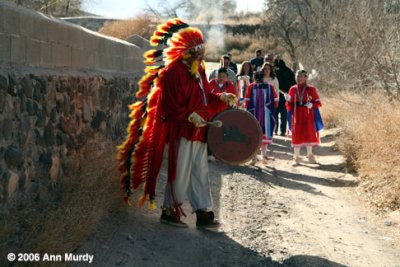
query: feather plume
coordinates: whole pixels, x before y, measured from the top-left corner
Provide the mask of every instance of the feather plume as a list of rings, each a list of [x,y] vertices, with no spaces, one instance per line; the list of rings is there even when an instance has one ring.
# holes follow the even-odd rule
[[[164,147],[166,140],[166,128],[161,118],[162,110],[160,101],[161,99],[161,90],[158,88],[154,88],[151,92],[149,96],[147,112],[148,112],[147,119],[143,128],[143,133],[136,147],[134,155],[134,163],[131,169],[131,175],[133,178],[133,189],[137,188],[141,184],[145,183],[144,194],[149,196],[151,200],[155,195],[155,188],[162,161]]]
[[[166,45],[168,40],[173,34],[181,29],[189,27],[189,25],[177,18],[176,18],[158,26],[156,31],[154,32],[152,37],[150,39],[150,45],[155,46],[159,44],[164,44]]]
[[[158,57],[162,56],[163,50],[159,50],[154,49],[150,50],[144,53],[144,57],[147,59],[154,59]]]
[[[135,96],[144,99],[129,106],[131,112],[130,116],[131,120],[127,129],[128,136],[124,143],[118,147],[118,154],[117,158],[119,162],[120,182],[125,202],[129,205],[129,198],[132,193],[132,189],[137,189],[140,185],[144,185],[144,191],[142,196],[139,200],[139,205],[143,206],[146,201],[149,200],[149,208],[155,208],[154,201],[156,183],[161,166],[165,143],[167,142],[167,129],[166,125],[163,121],[164,112],[161,105],[163,72],[165,72],[164,66],[155,66],[155,63],[161,61],[165,57],[167,64],[171,64],[182,58],[182,54],[189,49],[197,50],[196,46],[203,44],[202,33],[198,30],[190,27],[180,19],[174,19],[158,26],[150,40],[152,47],[163,43],[170,46],[166,51],[153,49],[148,51],[144,54],[146,67],[145,74],[139,82],[139,89]]]
[[[139,84],[139,89],[136,94],[137,99],[138,98],[141,98],[147,96],[152,87],[153,83],[157,76],[157,73],[148,73],[142,77],[138,84]]]
[[[125,142],[121,145],[118,148],[117,160],[120,162],[118,169],[121,174],[120,179],[121,190],[123,193],[125,203],[129,204],[129,197],[132,193],[131,183],[130,176],[130,171],[132,164],[132,155],[135,149],[136,144],[140,137],[140,127],[142,120],[145,120],[146,114],[146,109],[147,103],[145,102],[139,101],[129,107],[132,109],[130,116],[132,119],[127,129],[128,136]]]

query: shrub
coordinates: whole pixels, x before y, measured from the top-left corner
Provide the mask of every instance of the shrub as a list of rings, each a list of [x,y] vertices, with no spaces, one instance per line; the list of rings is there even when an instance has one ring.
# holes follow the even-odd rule
[[[398,137],[400,134],[400,112],[398,108],[400,101],[396,100],[390,101],[385,97],[383,92],[360,95],[349,93],[344,93],[325,98],[322,113],[329,126],[337,126],[341,128],[341,133],[337,140],[338,146],[346,158],[348,168],[357,172],[362,182],[361,184],[364,190],[366,196],[370,202],[381,208],[392,210],[400,208],[400,156],[398,152],[400,151],[400,140]]]

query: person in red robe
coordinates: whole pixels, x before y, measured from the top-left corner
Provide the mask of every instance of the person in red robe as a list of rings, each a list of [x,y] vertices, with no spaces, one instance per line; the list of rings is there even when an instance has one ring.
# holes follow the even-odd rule
[[[316,113],[321,105],[320,97],[318,96],[317,89],[311,85],[307,84],[307,72],[304,70],[299,70],[296,75],[297,84],[292,86],[289,90],[288,94],[285,95],[286,101],[286,107],[290,115],[289,120],[289,125],[291,126],[292,138],[292,146],[294,149],[294,156],[292,165],[295,166],[299,164],[300,160],[300,150],[304,145],[307,149],[307,157],[310,163],[317,163],[311,147],[318,145],[320,143],[318,129],[316,126]]]
[[[233,94],[237,96],[237,93],[235,87],[232,82],[228,79],[228,73],[226,68],[220,68],[218,71],[217,78],[215,78],[211,79],[209,85],[210,85],[211,93],[215,93],[219,94],[224,92]],[[213,117],[220,112],[228,108],[228,106],[226,105],[221,105],[218,103],[215,105],[210,105],[211,112]]]
[[[211,106],[230,106],[237,102],[236,95],[227,93],[212,93],[205,74],[204,55],[205,50],[203,36],[199,29],[191,27],[180,19],[174,19],[158,26],[150,41],[151,45],[156,46],[163,44],[169,47],[165,49],[157,50],[153,49],[145,53],[146,73],[139,83],[139,89],[135,96],[141,100],[130,106],[132,120],[128,127],[128,139],[119,147],[118,160],[120,161],[119,170],[121,174],[121,188],[124,194],[124,200],[128,203],[129,197],[132,193],[131,188],[135,189],[144,183],[144,192],[138,204],[142,205],[149,199],[150,207],[154,209],[155,191],[156,183],[161,166],[164,148],[168,143],[168,178],[165,191],[160,222],[179,227],[187,227],[186,223],[182,222],[181,217],[186,216],[182,208],[183,201],[188,198],[193,211],[196,215],[196,227],[201,228],[212,228],[220,225],[213,212],[208,168],[206,138],[206,127],[212,116]],[[156,63],[160,61],[165,61],[165,67]]]

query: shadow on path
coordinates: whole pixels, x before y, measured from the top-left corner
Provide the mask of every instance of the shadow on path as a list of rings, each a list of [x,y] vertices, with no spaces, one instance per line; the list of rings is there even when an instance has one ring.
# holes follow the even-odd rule
[[[288,258],[281,263],[259,254],[255,251],[243,246],[223,233],[204,230],[198,230],[191,228],[183,229],[161,224],[148,212],[136,210],[129,212],[117,211],[104,218],[98,225],[97,234],[83,247],[76,253],[85,253],[94,254],[94,266],[203,266],[283,266],[345,266],[320,257],[305,255],[296,255]],[[80,266],[78,263],[70,266]]]

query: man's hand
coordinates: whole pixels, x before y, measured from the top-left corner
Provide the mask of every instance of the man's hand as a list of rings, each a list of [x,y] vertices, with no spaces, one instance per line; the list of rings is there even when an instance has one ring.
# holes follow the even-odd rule
[[[202,127],[206,126],[206,122],[205,121],[200,115],[195,112],[194,112],[190,114],[188,118],[189,122],[190,122],[196,127]]]
[[[285,100],[289,102],[291,101],[291,98],[289,94],[285,93],[284,97],[285,95]]]
[[[309,102],[305,105],[308,109],[312,109],[313,108],[313,104],[310,102]]]
[[[236,95],[229,93],[225,93],[225,92],[221,94],[220,99],[224,102],[225,102],[226,105],[231,106],[235,105],[237,103],[237,99]]]

